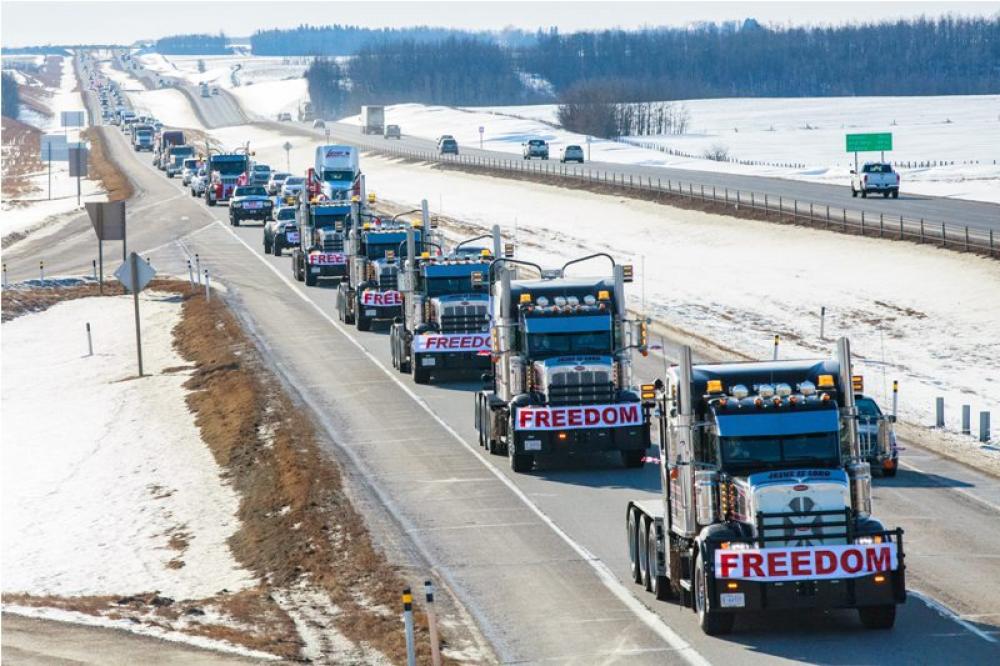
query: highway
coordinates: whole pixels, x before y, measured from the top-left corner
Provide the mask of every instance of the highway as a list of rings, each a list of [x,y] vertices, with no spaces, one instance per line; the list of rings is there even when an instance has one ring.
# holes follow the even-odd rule
[[[811,663],[995,663],[1000,657],[1000,530],[996,529],[1000,490],[997,480],[941,458],[911,441],[903,455],[906,465],[895,479],[875,481],[875,512],[886,524],[907,529],[908,584],[960,612],[960,621],[914,594],[902,609],[893,632],[865,632],[853,612],[775,615],[738,622],[734,635],[719,639],[703,636],[691,611],[651,599],[629,581],[622,526],[626,500],[656,498],[659,481],[655,464],[628,471],[617,462],[597,457],[515,476],[503,458],[493,458],[478,448],[472,424],[472,381],[421,387],[392,370],[384,332],[359,333],[336,322],[333,288],[309,288],[291,279],[290,259],[263,255],[260,227],[229,227],[225,207],[208,208],[134,154],[117,128],[107,128],[110,149],[136,183],[138,194],[130,206],[129,246],[150,258],[159,271],[186,276],[186,260],[196,253],[227,290],[227,298],[278,372],[311,410],[328,439],[329,451],[382,500],[399,528],[465,604],[503,662],[766,663],[779,659]],[[11,280],[36,277],[38,259],[45,259],[47,274],[89,274],[97,243],[83,217],[62,234],[21,242],[4,254]],[[661,376],[663,359],[649,358],[638,365],[639,378]]]

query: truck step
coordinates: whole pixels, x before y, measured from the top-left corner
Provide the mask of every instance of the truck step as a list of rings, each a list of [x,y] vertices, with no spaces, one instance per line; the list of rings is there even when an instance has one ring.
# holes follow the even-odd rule
[[[681,579],[678,581],[681,588],[687,592],[690,592],[692,589],[692,585],[690,580],[685,579]]]

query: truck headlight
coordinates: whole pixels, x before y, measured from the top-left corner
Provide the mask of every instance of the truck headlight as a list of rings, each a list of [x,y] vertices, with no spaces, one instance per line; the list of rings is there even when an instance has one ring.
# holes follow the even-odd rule
[[[756,548],[754,545],[746,542],[722,542],[720,545],[721,549],[728,550],[740,551],[745,550],[751,550]]]
[[[867,536],[860,536],[855,539],[855,544],[860,545],[874,545],[882,543],[883,539],[881,535],[869,535]]]

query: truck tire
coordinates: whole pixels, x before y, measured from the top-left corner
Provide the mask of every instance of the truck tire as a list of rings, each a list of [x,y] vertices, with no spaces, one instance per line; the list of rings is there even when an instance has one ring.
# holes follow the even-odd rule
[[[213,207],[216,205],[216,201],[212,198],[210,197],[206,197],[206,201],[208,206]]]
[[[240,218],[235,216],[231,217],[231,224],[234,226],[239,227],[240,225]]]
[[[429,384],[431,374],[429,370],[419,367],[418,358],[414,358],[412,372],[415,384]]]
[[[698,615],[700,627],[706,635],[715,636],[731,633],[735,618],[733,614],[717,612],[711,609],[707,592],[707,583],[705,569],[701,561],[700,555],[694,560],[694,602],[695,610]]]
[[[532,468],[535,457],[531,454],[520,454],[516,453],[516,446],[509,440],[506,446],[511,469],[515,473],[528,473]],[[514,433],[511,422],[508,427],[508,433]]]
[[[642,573],[639,558],[639,526],[641,522],[637,511],[633,509],[629,509],[628,517],[626,523],[626,537],[629,555],[630,573],[633,582],[638,584],[642,582]]]
[[[356,317],[356,326],[359,331],[366,332],[371,330],[371,319],[365,316],[358,314]]]
[[[282,256],[283,247],[280,243],[276,242],[272,242],[272,254],[279,257]]]
[[[890,194],[890,191],[887,190],[883,192],[883,197],[885,198],[889,198]]]
[[[651,563],[656,561],[657,555],[656,545],[655,524],[650,519],[647,524],[644,541],[646,548],[646,557],[645,559],[647,568],[645,572],[647,590],[651,592],[658,601],[665,601],[670,599],[672,595],[669,581],[666,576],[660,575],[653,575]]]
[[[898,189],[893,189],[891,195],[893,199],[898,199],[899,195],[899,193]]]
[[[406,342],[404,335],[397,335],[397,350],[398,368],[401,373],[410,373],[412,368],[412,359],[409,358],[405,348]]]
[[[642,467],[645,454],[645,450],[624,450],[620,452],[624,466],[631,469]]]
[[[867,198],[868,194],[867,190],[862,189],[860,192],[861,192],[861,197],[863,198]]]
[[[310,272],[312,271],[306,271],[304,278],[305,284],[308,286],[316,286],[317,282],[317,277]]]
[[[858,194],[857,190],[854,189],[853,184],[851,187],[851,194],[852,198],[857,198]]]
[[[894,625],[896,613],[896,607],[893,603],[889,605],[863,607],[858,609],[860,621],[866,629],[875,630],[886,630],[891,629]]]

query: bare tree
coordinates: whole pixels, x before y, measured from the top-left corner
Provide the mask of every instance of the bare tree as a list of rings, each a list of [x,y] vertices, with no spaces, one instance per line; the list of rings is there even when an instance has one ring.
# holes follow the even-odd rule
[[[722,144],[713,144],[710,148],[705,150],[703,156],[707,159],[720,162],[727,161],[730,159],[728,147]]]

